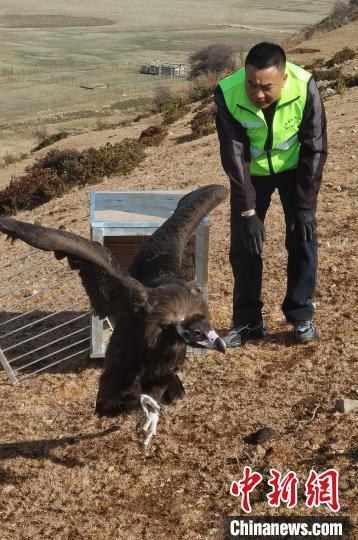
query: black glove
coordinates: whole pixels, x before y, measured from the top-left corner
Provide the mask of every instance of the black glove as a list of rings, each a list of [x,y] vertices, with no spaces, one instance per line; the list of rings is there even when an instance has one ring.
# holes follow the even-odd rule
[[[253,254],[258,255],[261,253],[263,247],[263,243],[265,239],[265,230],[263,222],[260,220],[256,214],[250,216],[242,216],[242,236],[244,245],[246,250]]]
[[[297,229],[302,241],[311,241],[314,237],[316,231],[316,227],[315,210],[305,209],[297,209],[295,215],[295,219],[291,230]]]

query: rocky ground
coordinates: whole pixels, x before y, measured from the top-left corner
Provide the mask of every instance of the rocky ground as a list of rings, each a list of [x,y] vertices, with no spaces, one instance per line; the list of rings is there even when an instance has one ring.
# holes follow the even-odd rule
[[[269,508],[262,488],[252,494],[253,514],[330,514],[327,506],[312,510],[305,507],[304,484],[312,467],[319,472],[333,467],[339,471],[340,514],[347,515],[357,524],[357,461],[358,457],[357,410],[347,414],[335,412],[335,401],[340,398],[358,399],[356,323],[357,259],[357,89],[353,88],[325,100],[328,119],[330,151],[319,201],[319,271],[315,319],[321,336],[319,341],[304,346],[293,343],[291,328],[284,320],[280,308],[285,290],[284,218],[276,195],[267,218],[263,296],[269,333],[265,341],[248,344],[223,356],[210,352],[200,359],[188,359],[181,374],[187,394],[182,401],[168,408],[166,417],[160,420],[156,439],[146,452],[141,449],[136,427],[140,414],[121,419],[96,419],[93,407],[101,365],[90,360],[44,373],[16,387],[11,386],[3,373],[0,380],[1,421],[0,426],[0,492],[1,540],[50,538],[57,539],[187,539],[222,538],[224,516],[241,514],[239,500],[229,494],[230,482],[241,477],[244,465],[249,465],[267,479],[272,466],[283,472],[294,470],[300,479],[298,506],[293,510]],[[228,183],[220,163],[216,134],[195,141],[181,142],[189,132],[190,113],[171,127],[169,135],[159,147],[147,149],[147,159],[127,177],[106,179],[101,183],[66,195],[30,212],[19,212],[18,219],[66,229],[89,236],[89,192],[99,190],[190,189],[210,183]],[[215,327],[223,334],[230,326],[232,281],[228,260],[229,212],[227,203],[214,210],[210,216],[209,307]],[[103,131],[61,141],[56,147],[81,148],[138,134],[151,119],[121,130]],[[247,435],[264,426],[273,426],[276,436],[259,446],[244,441]],[[0,238],[1,259],[5,262],[17,257],[28,249],[20,244],[8,245]]]

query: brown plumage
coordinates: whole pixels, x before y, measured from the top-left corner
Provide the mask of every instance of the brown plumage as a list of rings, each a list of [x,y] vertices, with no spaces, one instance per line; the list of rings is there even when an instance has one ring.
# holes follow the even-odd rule
[[[96,414],[111,416],[131,411],[139,406],[143,394],[155,401],[158,406],[169,403],[184,394],[183,387],[176,373],[184,361],[186,346],[213,348],[224,352],[226,346],[210,326],[206,304],[196,283],[186,282],[182,274],[182,261],[186,244],[204,217],[227,196],[227,189],[219,185],[210,185],[198,189],[186,195],[180,200],[174,213],[143,245],[128,271],[121,267],[110,251],[98,243],[68,232],[29,224],[5,217],[0,217],[0,230],[14,240],[18,238],[39,249],[53,252],[57,258],[67,257],[70,267],[78,271],[95,313],[102,317],[110,317],[116,325],[107,348],[103,372],[101,376],[96,404]],[[152,402],[145,405],[153,408]]]

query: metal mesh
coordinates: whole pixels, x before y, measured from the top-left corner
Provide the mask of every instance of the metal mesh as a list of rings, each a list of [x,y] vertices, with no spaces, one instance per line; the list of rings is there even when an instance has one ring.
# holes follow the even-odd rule
[[[54,367],[67,361],[73,363],[86,357],[90,348],[90,310],[88,298],[84,293],[78,276],[68,268],[66,261],[57,261],[52,255],[36,250],[31,250],[8,261],[0,269],[0,361],[11,382],[15,385],[35,374]]]

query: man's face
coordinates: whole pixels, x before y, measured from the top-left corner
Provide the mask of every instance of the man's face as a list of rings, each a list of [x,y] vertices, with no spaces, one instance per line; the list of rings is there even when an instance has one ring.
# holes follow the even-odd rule
[[[273,103],[278,100],[287,77],[284,70],[278,69],[274,66],[262,69],[259,69],[250,65],[246,65],[246,76],[245,85],[247,94],[251,102],[260,109],[264,109],[268,107]]]

